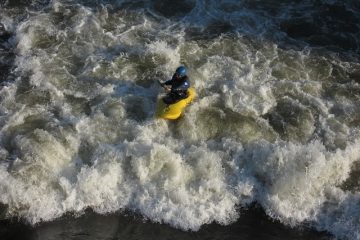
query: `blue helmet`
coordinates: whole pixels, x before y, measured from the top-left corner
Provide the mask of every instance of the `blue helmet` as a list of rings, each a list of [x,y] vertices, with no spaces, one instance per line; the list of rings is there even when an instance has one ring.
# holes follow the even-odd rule
[[[187,69],[183,66],[181,66],[176,69],[176,73],[181,77],[185,76],[187,72]]]

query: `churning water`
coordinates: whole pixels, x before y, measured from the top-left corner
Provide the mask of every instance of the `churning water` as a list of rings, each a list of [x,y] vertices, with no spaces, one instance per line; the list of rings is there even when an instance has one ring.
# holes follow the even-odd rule
[[[0,98],[0,201],[4,218],[18,217],[32,224],[53,220],[69,213],[82,214],[87,209],[103,214],[122,210],[138,214],[154,222],[165,223],[175,228],[196,231],[211,222],[227,225],[241,218],[241,209],[255,203],[262,207],[267,216],[289,226],[309,226],[319,231],[326,231],[341,239],[360,239],[360,5],[358,1],[313,0],[297,1],[220,1],[145,1],[29,0],[25,1],[1,0],[0,5]],[[161,90],[156,81],[169,79],[181,63],[188,67],[190,80],[197,91],[197,99],[188,107],[184,116],[175,122],[154,119],[156,100]]]

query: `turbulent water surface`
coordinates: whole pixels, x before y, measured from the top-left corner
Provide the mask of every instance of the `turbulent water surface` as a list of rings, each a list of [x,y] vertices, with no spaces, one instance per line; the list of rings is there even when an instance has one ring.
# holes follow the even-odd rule
[[[154,223],[163,223],[175,229],[198,231],[203,226],[214,222],[223,225],[228,225],[242,218],[242,209],[255,204],[261,207],[268,218],[292,227],[306,226],[317,231],[324,231],[340,239],[360,239],[360,2],[348,0],[263,1],[249,0],[150,1],[30,0],[24,1],[0,0],[0,200],[3,219],[19,218],[31,224],[51,221],[68,214],[80,215],[89,209],[97,213],[132,212]],[[169,79],[180,64],[188,67],[190,80],[197,92],[197,97],[180,120],[172,122],[154,119],[156,100],[162,91],[155,81]]]

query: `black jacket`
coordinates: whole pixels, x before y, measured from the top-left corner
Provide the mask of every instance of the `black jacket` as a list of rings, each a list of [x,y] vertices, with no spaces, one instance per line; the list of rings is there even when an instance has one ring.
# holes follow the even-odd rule
[[[174,74],[171,80],[166,81],[164,84],[167,85],[171,85],[171,92],[180,94],[184,93],[186,94],[188,89],[190,86],[189,78],[186,75],[182,77],[177,77],[176,74]]]

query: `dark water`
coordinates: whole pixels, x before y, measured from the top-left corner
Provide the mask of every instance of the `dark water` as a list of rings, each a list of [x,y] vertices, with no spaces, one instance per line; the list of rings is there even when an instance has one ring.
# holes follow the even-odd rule
[[[0,208],[1,212],[0,239],[292,239],[360,239],[360,2],[354,0],[340,1],[332,0],[278,1],[274,0],[208,1],[166,1],[0,0]],[[181,119],[171,122],[154,119],[156,100],[163,93],[155,81],[168,79],[180,64],[188,67],[190,80],[198,95]]]
[[[244,210],[240,219],[235,223],[225,226],[214,224],[205,225],[199,231],[193,232],[187,232],[175,229],[167,225],[153,223],[138,216],[123,214],[100,215],[90,212],[80,217],[76,218],[68,216],[60,220],[41,224],[37,227],[33,227],[17,222],[2,221],[1,224],[2,229],[0,235],[1,239],[18,240],[16,239],[33,240],[37,240],[44,239],[48,240],[57,239],[87,239],[91,240],[100,239],[170,239],[234,239],[255,240],[266,239],[270,240],[283,239],[291,239],[298,240],[302,239],[315,240],[319,240],[332,239],[328,234],[316,232],[305,227],[289,228],[275,221],[269,220],[261,209],[255,207],[249,210]]]

